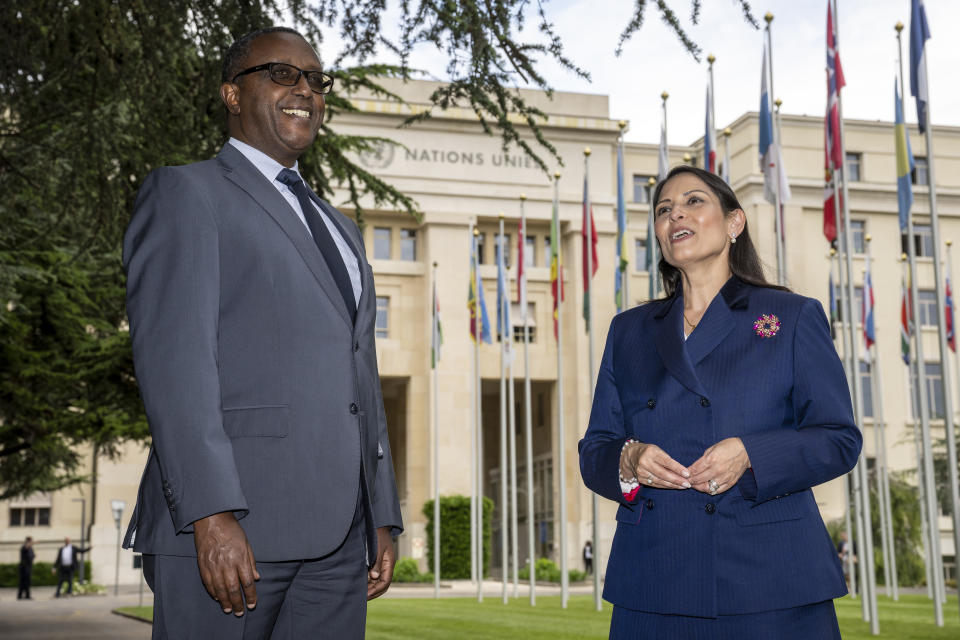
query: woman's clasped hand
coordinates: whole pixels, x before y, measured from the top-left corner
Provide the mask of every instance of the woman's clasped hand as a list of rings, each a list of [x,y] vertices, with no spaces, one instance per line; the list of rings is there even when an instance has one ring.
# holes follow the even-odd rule
[[[661,489],[692,489],[712,495],[725,492],[735,485],[750,466],[749,457],[740,438],[733,437],[722,440],[705,450],[702,456],[688,467],[683,466],[655,444],[630,442],[624,447],[620,461],[620,472],[622,478],[635,478],[640,484]]]

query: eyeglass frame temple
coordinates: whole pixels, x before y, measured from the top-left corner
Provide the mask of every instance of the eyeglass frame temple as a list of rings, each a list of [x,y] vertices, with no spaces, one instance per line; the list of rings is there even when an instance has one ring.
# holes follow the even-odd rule
[[[275,62],[268,62],[244,70],[236,74],[230,82],[236,84],[237,79],[242,76],[264,70],[270,71],[270,66],[282,64],[297,70],[298,74],[297,78],[292,84],[286,85],[277,82],[280,86],[297,86],[301,77],[307,77],[309,87],[309,78],[307,74],[319,73],[323,77],[329,80],[326,92],[320,92],[319,95],[324,95],[329,94],[332,90],[335,78],[331,75],[322,71],[316,71],[304,70],[289,63]],[[271,81],[276,82],[271,75]]]

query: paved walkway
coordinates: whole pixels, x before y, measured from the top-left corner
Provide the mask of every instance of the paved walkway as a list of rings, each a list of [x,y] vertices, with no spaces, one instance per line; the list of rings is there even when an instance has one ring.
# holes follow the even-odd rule
[[[36,587],[32,589],[33,601],[17,601],[15,589],[0,589],[0,637],[4,640],[135,640],[151,638],[151,625],[110,613],[117,607],[138,606],[140,598],[137,586],[121,586],[119,595],[114,597],[112,587],[105,596],[80,596],[53,598],[54,587]],[[432,583],[423,585],[394,584],[384,597],[397,598],[433,598],[434,591]],[[477,586],[468,580],[443,581],[440,591],[440,597],[476,597]],[[484,597],[494,599],[502,596],[501,582],[488,580],[483,583]],[[560,595],[558,586],[537,585],[537,595]],[[571,594],[591,594],[593,589],[589,583],[571,586]],[[144,606],[152,605],[153,598],[150,590],[144,585],[142,597]],[[529,585],[522,582],[518,586],[518,598],[529,598]],[[512,597],[512,584],[507,593]]]

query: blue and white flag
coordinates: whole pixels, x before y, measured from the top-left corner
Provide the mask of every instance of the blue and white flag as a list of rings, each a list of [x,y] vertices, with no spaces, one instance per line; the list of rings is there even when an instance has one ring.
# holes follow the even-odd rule
[[[913,201],[911,174],[915,167],[915,162],[913,157],[909,138],[904,119],[903,106],[896,78],[894,82],[895,92],[895,140],[898,200],[899,222],[900,229],[905,232],[908,226],[908,221]]]
[[[500,340],[505,340],[508,346],[512,337],[512,330],[510,322],[510,302],[509,291],[506,279],[506,274],[504,250],[510,250],[506,246],[506,237],[498,234],[496,244],[497,282],[497,335]]]
[[[918,126],[921,133],[925,132],[927,124],[927,106],[929,98],[925,43],[931,37],[927,21],[923,0],[912,0],[910,39],[910,87],[911,93],[916,99]]]
[[[765,40],[763,52],[761,88],[759,119],[759,139],[758,143],[760,160],[760,167],[764,176],[764,198],[771,203],[776,203],[777,180],[779,180],[779,188],[780,202],[784,203],[790,199],[790,193],[779,147],[774,139],[772,111],[771,106],[772,102],[769,91],[770,61],[770,53]]]

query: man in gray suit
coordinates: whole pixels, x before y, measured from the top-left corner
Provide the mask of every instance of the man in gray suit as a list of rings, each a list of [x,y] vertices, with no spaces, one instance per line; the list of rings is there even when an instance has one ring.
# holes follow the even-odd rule
[[[286,28],[257,31],[236,41],[224,57],[221,92],[231,138],[215,159],[186,166],[157,168],[144,180],[124,242],[128,310],[136,373],[154,441],[124,545],[144,553],[144,571],[154,594],[154,638],[363,638],[367,600],[383,593],[391,582],[395,557],[392,541],[402,530],[374,345],[375,299],[373,276],[357,225],[310,191],[297,172],[297,159],[311,146],[319,129],[332,79],[322,72],[318,56],[301,35]]]

